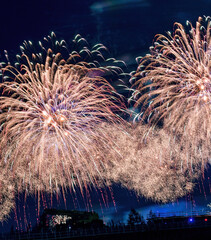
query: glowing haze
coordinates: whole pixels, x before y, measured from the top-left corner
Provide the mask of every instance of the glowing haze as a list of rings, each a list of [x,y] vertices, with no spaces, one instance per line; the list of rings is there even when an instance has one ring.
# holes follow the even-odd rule
[[[201,174],[201,165],[196,163],[188,164],[184,162],[185,152],[180,150],[180,144],[163,129],[155,129],[153,131],[146,125],[141,125],[140,124],[129,127],[126,132],[121,130],[112,130],[112,125],[110,131],[119,149],[121,156],[118,161],[113,161],[112,164],[107,165],[104,173],[107,179],[112,183],[120,183],[122,186],[134,191],[139,195],[141,195],[156,202],[163,202],[163,203],[175,201],[177,198],[182,197],[194,190],[195,182]]]

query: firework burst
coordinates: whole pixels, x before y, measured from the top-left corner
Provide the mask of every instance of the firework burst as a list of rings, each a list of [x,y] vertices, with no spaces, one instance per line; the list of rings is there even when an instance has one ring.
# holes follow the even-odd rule
[[[44,64],[40,63],[36,60],[31,62],[29,57],[25,54],[20,58],[25,59],[26,63],[21,65],[21,69],[9,65],[3,69],[4,73],[4,81],[0,85],[2,96],[0,97],[1,151],[2,161],[17,175],[16,180],[20,179],[21,184],[30,185],[32,189],[50,191],[58,191],[59,186],[72,188],[77,185],[82,188],[88,184],[96,184],[95,175],[100,175],[103,161],[107,161],[106,156],[96,160],[95,156],[99,150],[99,145],[103,148],[109,148],[115,151],[109,136],[102,122],[109,122],[114,124],[122,121],[116,112],[121,112],[122,103],[120,98],[114,89],[105,78],[101,76],[105,73],[104,68],[88,68],[86,64],[78,63],[74,65],[63,59],[60,53],[54,54],[51,49],[48,49]]]
[[[210,106],[211,98],[211,77],[210,73],[211,69],[211,55],[210,18],[202,19],[200,16],[194,28],[189,21],[187,24],[191,29],[187,32],[181,24],[175,23],[175,29],[173,34],[168,33],[168,36],[160,35],[156,36],[154,44],[151,48],[151,53],[142,58],[138,70],[134,75],[135,85],[137,88],[134,92],[134,96],[137,100],[136,105],[142,105],[142,110],[139,116],[145,119],[152,123],[164,122],[164,126],[178,135],[183,135],[181,142],[187,142],[186,148],[195,147],[194,151],[202,152],[202,148],[209,149],[210,142],[211,110]],[[209,158],[209,153],[201,157],[205,159]]]

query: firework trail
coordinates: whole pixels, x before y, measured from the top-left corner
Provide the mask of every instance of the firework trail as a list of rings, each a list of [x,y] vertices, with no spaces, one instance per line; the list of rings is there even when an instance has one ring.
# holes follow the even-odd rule
[[[134,92],[134,97],[136,100],[136,106],[141,105],[142,110],[138,117],[149,121],[154,124],[164,124],[164,127],[171,130],[175,134],[181,136],[181,142],[187,143],[182,146],[188,149],[191,148],[199,154],[201,159],[206,162],[209,157],[211,125],[211,109],[210,105],[211,99],[211,77],[210,73],[211,63],[211,56],[210,17],[204,19],[199,16],[195,29],[189,21],[187,24],[190,28],[188,32],[180,23],[175,23],[173,33],[168,32],[168,36],[160,35],[156,35],[154,44],[151,48],[151,53],[142,58],[137,71],[134,75],[132,80],[137,89]]]
[[[107,49],[104,45],[99,43],[92,46],[82,37],[78,33],[69,45],[63,38],[60,42],[53,31],[49,36],[45,37],[44,38],[43,42],[39,41],[39,43],[35,44],[30,41],[24,41],[20,47],[21,53],[16,55],[16,59],[15,66],[20,68],[22,64],[28,65],[29,60],[34,67],[37,63],[41,64],[45,64],[49,49],[51,49],[53,54],[55,55],[59,53],[63,58],[67,64],[84,66],[88,69],[92,69],[94,71],[89,71],[89,76],[100,76],[104,78],[116,88],[117,92],[122,94],[127,91],[126,83],[127,85],[129,81],[129,76],[126,65],[123,60],[118,60],[110,56],[110,55]],[[11,64],[7,51],[5,51],[6,63]],[[25,57],[22,56],[27,56],[27,60]]]
[[[0,120],[1,132],[0,136],[1,146],[1,160],[5,162],[7,166],[16,176],[16,180],[28,190],[51,191],[57,192],[60,187],[64,189],[69,188],[79,187],[83,193],[83,188],[90,184],[96,185],[96,175],[100,179],[103,163],[108,161],[105,155],[99,159],[95,157],[99,151],[109,148],[111,152],[115,150],[109,134],[106,130],[106,125],[102,122],[108,122],[115,124],[123,121],[117,114],[122,112],[123,103],[121,98],[105,77],[113,74],[120,75],[120,68],[109,66],[97,67],[97,60],[93,63],[87,63],[84,59],[76,61],[75,59],[80,57],[79,53],[72,52],[66,61],[60,53],[56,53],[51,49],[44,49],[45,54],[43,55],[33,53],[25,55],[27,51],[22,48],[23,54],[19,57],[20,67],[18,63],[14,68],[9,62],[3,69],[3,81],[0,85],[2,94],[0,98]],[[95,54],[100,55],[100,51],[95,50]]]
[[[196,179],[200,176],[201,170],[201,166],[198,164],[187,165],[187,163],[181,161],[186,153],[182,151],[179,144],[164,130],[158,130],[150,131],[149,127],[139,124],[128,129],[127,132],[120,132],[109,130],[112,132],[118,146],[121,146],[119,150],[121,154],[121,159],[119,156],[119,161],[113,161],[113,165],[106,166],[105,174],[107,179],[111,181],[111,183],[120,183],[122,186],[135,191],[139,195],[141,195],[156,202],[163,202],[163,203],[175,201],[177,198],[182,197],[193,191]]]

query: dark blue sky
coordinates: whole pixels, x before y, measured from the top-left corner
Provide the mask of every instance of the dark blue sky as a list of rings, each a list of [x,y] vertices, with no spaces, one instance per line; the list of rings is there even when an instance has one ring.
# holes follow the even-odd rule
[[[84,0],[77,1],[73,0],[55,0],[21,1],[9,0],[1,3],[0,10],[0,18],[1,22],[0,33],[0,50],[13,50],[15,54],[24,40],[30,40],[34,42],[41,40],[44,36],[48,35],[51,31],[55,31],[58,36],[70,41],[75,34],[79,33],[85,37],[92,43],[101,42],[106,45],[111,52],[118,56],[128,54],[137,56],[148,50],[152,42],[154,35],[158,33],[164,33],[169,30],[172,30],[175,20],[184,24],[187,19],[193,22],[197,20],[198,16],[209,15],[211,8],[211,0],[179,0],[175,1],[161,0]]]
[[[7,0],[0,4],[0,54],[3,55],[3,50],[7,49],[11,56],[19,52],[19,47],[25,39],[34,42],[41,40],[53,30],[59,39],[63,38],[70,43],[75,34],[79,33],[89,41],[91,45],[99,42],[103,43],[114,57],[125,60],[128,65],[130,70],[135,70],[136,66],[135,62],[135,58],[146,54],[153,40],[154,34],[163,33],[173,29],[173,23],[177,21],[185,24],[186,20],[190,20],[194,26],[198,16],[211,15],[211,0],[179,0],[175,1],[163,0],[76,0],[49,0],[23,1]],[[97,211],[106,220],[111,219],[120,220],[124,220],[131,207],[137,208],[144,213],[151,209],[165,211],[184,211],[188,209],[186,198],[175,204],[171,204],[163,206],[158,206],[144,199],[136,197],[134,193],[124,190],[119,187],[115,187],[113,191],[116,204],[116,211],[111,198],[110,199],[109,207],[103,206],[104,215],[102,212],[97,194],[93,192],[93,209]],[[197,190],[195,194],[196,209],[200,210],[206,207],[209,202],[209,196],[205,198],[204,193]],[[33,197],[28,199],[25,205],[28,219],[32,218],[34,223],[37,204]],[[23,220],[23,197],[20,196],[18,211],[19,215]],[[2,229],[10,229],[11,224],[15,225],[14,214],[12,214],[8,224],[4,224]],[[67,209],[75,208],[70,196],[67,202]],[[83,201],[81,201],[80,209],[84,209]],[[64,207],[62,199],[59,206]],[[209,195],[208,187],[206,193]]]

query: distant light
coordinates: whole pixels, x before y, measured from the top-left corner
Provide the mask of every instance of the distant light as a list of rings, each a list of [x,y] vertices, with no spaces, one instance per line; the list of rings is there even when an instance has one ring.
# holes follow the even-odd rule
[[[193,218],[189,218],[189,222],[193,222]]]
[[[208,220],[209,219],[205,218],[204,221],[207,222]]]

